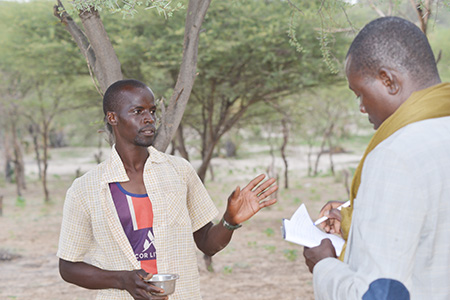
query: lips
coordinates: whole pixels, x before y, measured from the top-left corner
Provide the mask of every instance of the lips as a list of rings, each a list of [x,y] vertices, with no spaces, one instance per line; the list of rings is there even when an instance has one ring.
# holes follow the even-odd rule
[[[155,128],[152,126],[147,126],[143,128],[142,128],[139,132],[144,135],[149,136],[153,136],[155,133]]]

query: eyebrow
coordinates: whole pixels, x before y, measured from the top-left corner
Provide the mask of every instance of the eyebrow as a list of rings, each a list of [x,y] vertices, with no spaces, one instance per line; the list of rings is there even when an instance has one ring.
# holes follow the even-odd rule
[[[130,105],[129,110],[140,108],[138,109],[145,109],[145,107],[141,105],[136,105],[138,106],[131,106]],[[149,109],[153,109],[157,108],[155,104],[152,105],[151,106],[150,104]]]

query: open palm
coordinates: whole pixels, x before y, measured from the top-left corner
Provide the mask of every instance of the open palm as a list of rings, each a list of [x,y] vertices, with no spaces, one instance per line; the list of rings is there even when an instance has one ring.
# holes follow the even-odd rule
[[[278,190],[278,185],[272,185],[276,180],[275,178],[271,178],[260,184],[266,176],[262,174],[252,180],[246,187],[241,190],[239,186],[233,192],[228,199],[227,212],[226,210],[224,217],[226,221],[234,225],[242,223],[250,218],[263,208],[274,204],[278,200],[274,199],[264,200]]]

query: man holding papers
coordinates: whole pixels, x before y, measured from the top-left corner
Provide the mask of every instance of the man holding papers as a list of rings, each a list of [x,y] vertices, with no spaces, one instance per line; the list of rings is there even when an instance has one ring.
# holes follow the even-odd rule
[[[377,131],[370,142],[353,178],[351,193],[351,207],[341,209],[341,219],[335,209],[321,225],[328,231],[341,232],[346,243],[338,260],[334,247],[328,239],[324,239],[318,247],[305,248],[304,255],[308,266],[313,273],[316,299],[379,299],[450,299],[450,109],[450,83],[441,83],[434,56],[426,37],[417,26],[405,20],[394,17],[385,17],[373,21],[364,27],[354,40],[348,52],[346,62],[346,73],[350,88],[360,100],[360,111],[368,114],[369,120]],[[328,205],[322,212],[341,205],[337,203]]]

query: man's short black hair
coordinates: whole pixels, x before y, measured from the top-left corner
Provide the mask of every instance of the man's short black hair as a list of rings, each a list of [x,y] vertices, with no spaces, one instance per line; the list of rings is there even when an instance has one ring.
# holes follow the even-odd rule
[[[133,79],[126,79],[117,81],[109,86],[105,93],[103,97],[103,111],[105,115],[109,111],[116,111],[119,104],[124,100],[121,92],[127,87],[132,87],[145,89],[149,89],[146,84],[140,81]]]
[[[367,77],[375,77],[381,67],[386,67],[393,68],[401,72],[405,72],[408,76],[418,84],[422,84],[439,77],[434,55],[426,37],[420,29],[412,23],[404,19],[396,17],[384,17],[375,20],[366,25],[358,34],[352,43],[347,54],[347,57],[351,56],[351,61],[352,69]]]

